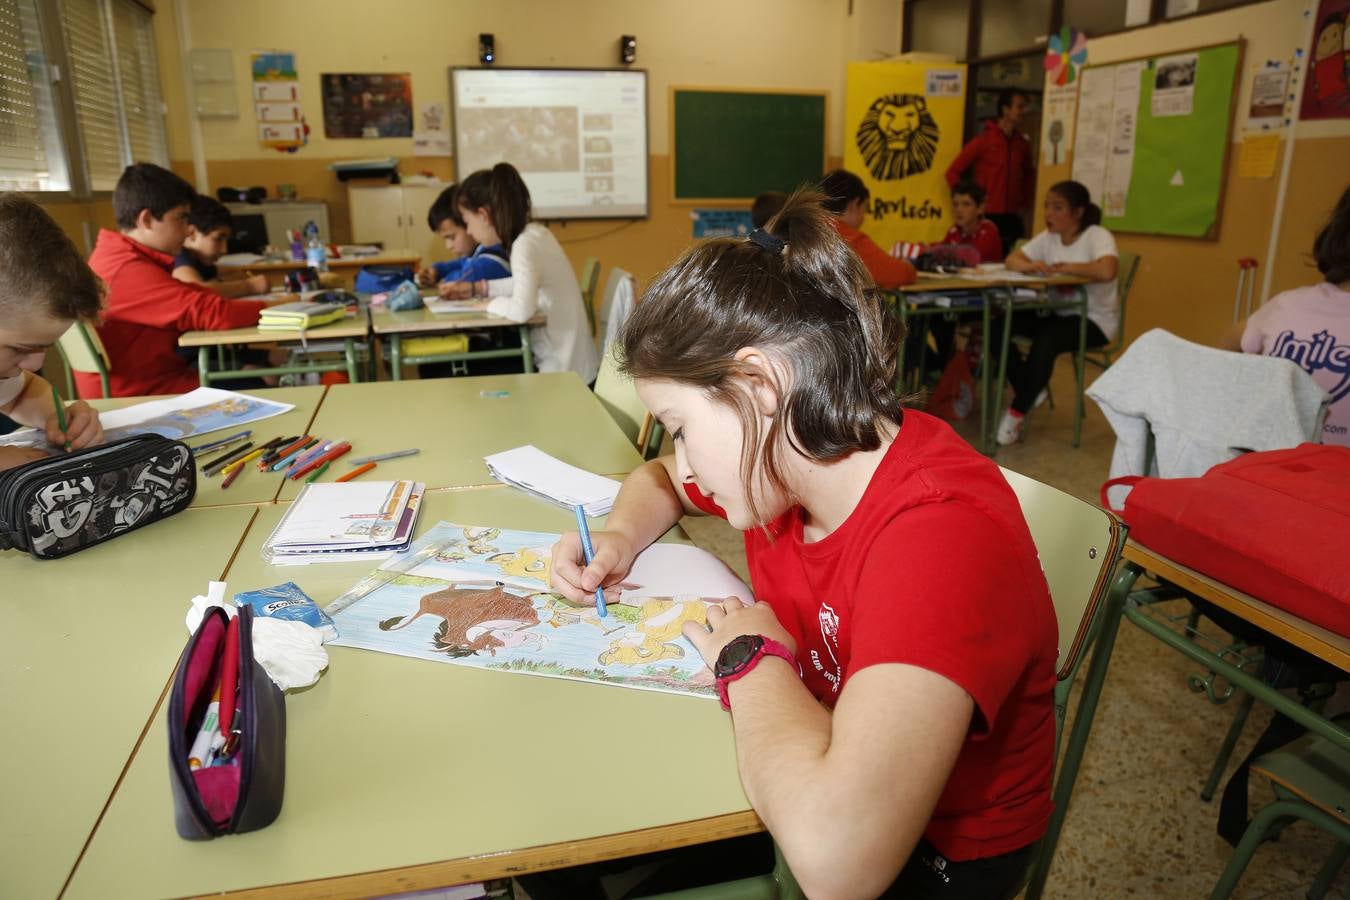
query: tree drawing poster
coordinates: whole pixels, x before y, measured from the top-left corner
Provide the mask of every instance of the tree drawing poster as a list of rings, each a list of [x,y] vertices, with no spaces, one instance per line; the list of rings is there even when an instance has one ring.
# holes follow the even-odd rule
[[[560,535],[440,522],[412,545],[409,555],[435,545],[435,554],[334,615],[339,645],[479,668],[604,683],[633,688],[714,697],[715,688],[711,672],[681,631],[687,621],[706,623],[707,606],[733,596],[751,600],[749,588],[721,561],[696,546],[657,543],[639,555],[624,582],[606,590],[607,616],[601,617],[593,606],[576,606],[548,589],[551,548]],[[397,557],[384,567],[399,565]]]

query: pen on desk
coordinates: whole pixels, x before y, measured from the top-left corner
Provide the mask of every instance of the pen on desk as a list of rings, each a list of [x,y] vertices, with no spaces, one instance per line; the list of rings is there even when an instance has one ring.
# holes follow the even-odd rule
[[[262,455],[268,449],[264,446],[260,446],[254,448],[247,454],[227,464],[222,471],[226,474],[230,474],[235,470],[241,468],[246,464]]]
[[[297,479],[311,471],[336,459],[350,451],[352,447],[350,443],[343,441],[330,450],[300,467],[289,478]]]
[[[287,477],[291,475],[297,470],[337,446],[342,441],[328,441],[320,437],[316,444],[301,453],[291,464],[286,473]]]
[[[368,462],[334,480],[338,483],[347,482],[377,467],[376,462]]]
[[[236,438],[224,443],[205,453],[195,457],[195,461],[205,467],[233,452],[242,444],[248,441],[247,437],[242,438]]]
[[[376,462],[415,455],[421,452],[417,447],[403,450],[369,456],[350,460],[348,463],[354,466],[362,465],[368,462]]]
[[[58,425],[63,435],[67,437],[64,447],[67,451],[71,449],[71,443],[66,434],[68,423],[65,407],[54,383],[51,386],[53,402],[58,421]]]
[[[578,504],[574,509],[578,525],[578,529],[586,563],[588,565],[593,561],[594,552],[586,519],[584,506]],[[607,616],[607,610],[602,587],[598,584],[595,591],[596,604],[598,615],[603,618]]]
[[[299,440],[299,436],[288,436],[278,440],[277,444],[260,458],[258,462],[258,466],[260,470],[268,467],[274,461],[285,453],[287,448]]]
[[[312,438],[306,438],[294,451],[288,454],[284,450],[282,456],[277,459],[270,467],[272,472],[279,471],[290,466],[298,457],[318,443],[318,439]]]
[[[252,430],[245,430],[226,437],[220,438],[207,443],[189,448],[194,454],[212,450],[247,438],[251,436]]]
[[[226,455],[215,460],[209,464],[202,467],[202,472],[208,476],[213,476],[226,466],[247,454],[252,448],[252,442],[246,442],[244,445]]]
[[[326,462],[325,462],[309,475],[305,480],[306,484],[314,482],[325,473],[331,464]]]

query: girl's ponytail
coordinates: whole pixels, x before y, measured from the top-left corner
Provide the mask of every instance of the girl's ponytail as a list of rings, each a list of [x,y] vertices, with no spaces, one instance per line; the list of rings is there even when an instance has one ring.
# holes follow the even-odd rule
[[[531,220],[531,200],[528,189],[518,171],[508,162],[497,163],[491,170],[478,170],[463,180],[456,195],[456,203],[462,208],[474,211],[484,208],[489,209],[494,227],[502,241],[503,248],[509,253],[511,246]]]
[[[1092,226],[1100,224],[1102,219],[1102,211],[1100,207],[1091,201],[1090,192],[1082,183],[1072,180],[1066,180],[1054,184],[1049,189],[1049,193],[1054,193],[1065,201],[1072,210],[1081,210],[1081,217],[1079,221],[1079,232],[1083,231]]]

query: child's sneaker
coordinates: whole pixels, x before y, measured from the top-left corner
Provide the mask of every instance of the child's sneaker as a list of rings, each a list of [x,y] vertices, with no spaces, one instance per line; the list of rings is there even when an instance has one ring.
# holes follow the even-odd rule
[[[1034,401],[1033,408],[1038,408],[1046,403],[1049,399],[1049,386],[1041,390]]]
[[[1007,446],[1020,441],[1023,435],[1024,415],[1010,408],[1005,411],[999,425],[996,438],[997,442],[1000,446]]]

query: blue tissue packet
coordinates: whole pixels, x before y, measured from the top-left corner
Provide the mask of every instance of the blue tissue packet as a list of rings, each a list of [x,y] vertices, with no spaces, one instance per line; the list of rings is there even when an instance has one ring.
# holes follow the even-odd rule
[[[234,594],[234,600],[237,605],[247,605],[253,608],[255,614],[279,619],[300,621],[317,629],[322,634],[324,643],[337,638],[338,632],[332,619],[321,609],[294,582],[287,582],[278,586]]]

